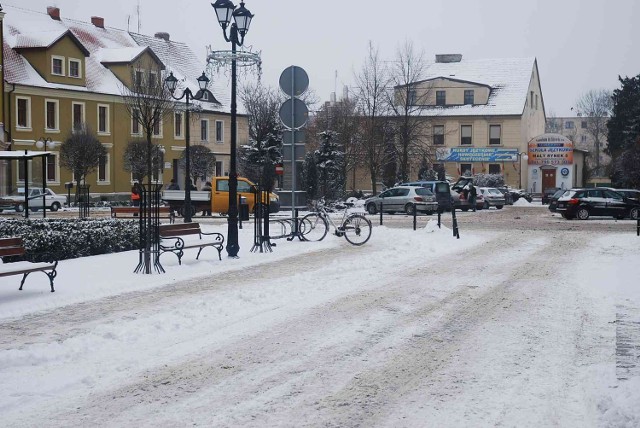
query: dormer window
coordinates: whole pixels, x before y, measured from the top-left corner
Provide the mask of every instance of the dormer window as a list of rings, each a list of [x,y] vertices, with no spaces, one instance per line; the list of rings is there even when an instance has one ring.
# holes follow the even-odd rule
[[[82,62],[78,59],[69,59],[69,77],[76,78],[82,78],[81,63]]]
[[[436,91],[436,105],[439,106],[445,106],[446,104],[446,92],[444,91]]]
[[[149,88],[152,92],[155,88],[157,83],[157,75],[155,72],[151,71],[149,74]]]
[[[464,104],[467,105],[473,105],[474,103],[474,90],[464,90]]]
[[[139,70],[136,70],[135,73],[135,84],[138,88],[142,86],[143,84],[143,72]]]
[[[65,71],[64,66],[65,59],[64,57],[56,56],[52,56],[52,66],[51,73],[54,75],[59,76],[63,76],[65,75]]]

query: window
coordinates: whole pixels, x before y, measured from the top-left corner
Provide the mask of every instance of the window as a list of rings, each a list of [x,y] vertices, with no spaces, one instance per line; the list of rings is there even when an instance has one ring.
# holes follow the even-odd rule
[[[470,125],[462,125],[461,128],[461,140],[460,144],[463,145],[471,145],[472,143],[472,126]]]
[[[31,108],[30,104],[31,100],[29,97],[16,97],[16,107],[17,113],[16,118],[17,122],[17,129],[22,128],[25,130],[30,130],[31,126]]]
[[[489,174],[501,174],[501,168],[500,164],[489,164]]]
[[[586,135],[582,135],[581,138],[581,143],[586,143],[587,141],[587,137]]]
[[[204,119],[202,120],[201,121],[201,140],[204,141],[208,141],[208,120]]]
[[[564,125],[565,129],[574,129],[574,122],[572,121],[566,121]]]
[[[501,143],[501,125],[490,125],[489,130],[489,144],[492,145],[500,145]]]
[[[474,103],[474,90],[464,90],[464,104],[467,105],[473,105]]]
[[[139,113],[136,109],[136,111],[133,111],[132,115],[131,134],[134,135],[140,135],[141,131],[139,119]]]
[[[85,123],[84,116],[84,110],[85,104],[77,102],[72,102],[72,126],[74,131],[81,130],[84,123]]]
[[[468,176],[472,174],[472,164],[468,163],[463,163],[461,164],[460,165],[460,171],[461,175],[466,176]]]
[[[439,106],[445,106],[446,104],[446,91],[436,91],[436,105]]]
[[[65,72],[64,68],[65,58],[60,56],[52,56],[51,69],[51,73],[54,75],[60,76],[64,76]]]
[[[98,104],[98,133],[103,134],[107,134],[110,132],[109,121],[109,105]]]
[[[581,121],[581,128],[583,129],[587,128],[587,121]]]
[[[59,131],[59,102],[56,100],[45,100],[45,131]]]
[[[182,136],[182,113],[178,112],[174,112],[174,137],[177,138],[181,138]]]
[[[69,77],[76,78],[80,78],[82,77],[81,66],[81,61],[77,59],[69,59]]]
[[[532,110],[534,107],[534,92],[532,91],[530,91],[530,106]]]
[[[410,89],[408,92],[408,103],[406,103],[410,106],[414,106],[417,105],[417,91],[414,89]]]
[[[100,156],[98,167],[98,182],[100,183],[104,183],[108,181],[109,181],[108,172],[108,164],[109,156],[108,154],[104,156]]]
[[[141,87],[143,84],[143,72],[140,70],[136,70],[135,73],[135,86],[137,87]]]
[[[224,179],[226,180],[216,180],[216,189],[217,191],[221,191],[228,192],[229,190],[229,184],[228,180]]]
[[[149,80],[148,87],[153,91],[157,83],[157,76],[155,72],[150,72],[149,75]]]
[[[252,192],[251,186],[250,186],[248,182],[240,180],[238,180],[237,183],[237,191],[240,192],[244,193],[248,193]]]
[[[49,182],[56,182],[58,181],[57,176],[57,166],[56,155],[53,155],[53,154],[46,157],[46,180]]]
[[[160,113],[156,113],[156,116],[154,120],[153,127],[153,136],[158,137],[162,137],[163,133],[163,123],[162,118],[160,115]]]
[[[215,166],[215,176],[222,176],[223,174],[223,165],[222,161],[216,161]]]
[[[223,132],[224,126],[224,122],[222,121],[217,120],[216,123],[216,142],[219,143],[223,143],[223,139],[224,137]]]
[[[436,145],[444,145],[444,129],[445,129],[444,125],[434,125],[433,128],[433,144]]]
[[[536,94],[535,97],[535,108],[537,111],[538,107],[538,94]]]

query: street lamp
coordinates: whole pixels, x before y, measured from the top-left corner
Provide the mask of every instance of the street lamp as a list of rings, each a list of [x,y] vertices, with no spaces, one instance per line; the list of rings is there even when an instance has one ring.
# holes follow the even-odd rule
[[[46,218],[46,198],[47,176],[47,170],[48,156],[44,156],[42,162],[42,169],[43,189],[42,193],[43,213],[43,218]],[[52,148],[56,145],[51,138],[45,137],[40,137],[42,138],[35,143],[36,148],[47,151],[47,148]]]
[[[528,156],[527,152],[520,152],[516,155],[518,156],[519,170],[519,189],[522,189],[522,164],[521,159],[527,160]]]
[[[186,147],[185,164],[185,200],[183,213],[184,223],[192,222],[191,195],[190,158],[190,107],[189,109],[190,100],[199,100],[203,98],[209,81],[204,72],[197,79],[200,91],[194,95],[189,88],[186,88],[180,96],[173,96],[177,86],[178,80],[172,73],[165,79],[165,83],[173,99],[178,100],[185,98],[186,102],[185,125],[185,143]]]
[[[225,41],[230,42],[232,46],[231,75],[231,136],[229,182],[228,238],[226,249],[229,256],[236,257],[239,251],[238,236],[238,208],[236,154],[237,140],[237,133],[236,74],[236,46],[243,46],[244,38],[249,29],[251,21],[254,15],[245,7],[242,0],[238,8],[229,0],[217,0],[212,5],[216,13],[219,24],[222,28]],[[227,28],[230,24],[229,35],[227,35]],[[233,17],[234,23],[230,22]]]

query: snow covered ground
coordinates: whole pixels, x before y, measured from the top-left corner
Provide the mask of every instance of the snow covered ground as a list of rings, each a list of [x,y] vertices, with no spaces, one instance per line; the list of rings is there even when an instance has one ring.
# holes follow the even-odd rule
[[[60,262],[55,294],[48,292],[47,277],[33,273],[19,293],[19,277],[0,278],[0,418],[3,426],[409,426],[640,426],[640,353],[640,282],[637,276],[639,238],[630,233],[584,233],[573,231],[465,231],[459,241],[432,222],[417,231],[376,225],[370,242],[358,248],[333,235],[315,243],[279,240],[272,253],[251,253],[252,227],[240,230],[241,258],[218,261],[215,250],[205,250],[201,261],[195,261],[195,250],[186,254],[180,267],[172,254],[161,256],[166,275],[136,275],[137,251]],[[226,226],[209,225],[208,230],[226,232]],[[493,211],[482,215],[505,215]]]

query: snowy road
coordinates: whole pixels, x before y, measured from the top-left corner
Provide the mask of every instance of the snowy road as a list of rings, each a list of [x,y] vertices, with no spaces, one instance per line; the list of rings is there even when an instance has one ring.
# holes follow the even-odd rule
[[[0,323],[0,413],[4,426],[322,426],[335,427],[362,426],[601,426],[627,416],[603,417],[612,404],[607,389],[616,383],[616,317],[622,300],[612,290],[627,279],[619,265],[640,260],[625,249],[635,241],[614,239],[618,235],[552,231],[508,232],[468,231],[462,240],[453,240],[449,230],[432,233],[376,227],[372,241],[360,249],[341,243],[334,248],[306,248],[306,254],[248,270],[229,271],[213,278],[200,278],[30,314]]]

